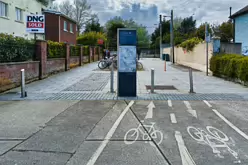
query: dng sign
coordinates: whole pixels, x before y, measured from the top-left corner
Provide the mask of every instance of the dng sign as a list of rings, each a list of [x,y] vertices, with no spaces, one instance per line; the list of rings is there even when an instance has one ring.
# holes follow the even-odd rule
[[[30,33],[44,33],[45,31],[45,19],[44,15],[27,15],[26,31]]]

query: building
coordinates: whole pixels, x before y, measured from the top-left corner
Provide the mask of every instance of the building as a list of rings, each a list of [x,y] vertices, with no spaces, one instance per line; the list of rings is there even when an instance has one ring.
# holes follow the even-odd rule
[[[72,19],[60,12],[51,10],[44,10],[43,13],[44,13],[46,22],[45,23],[45,39],[48,40],[59,42],[65,42],[71,44],[76,44],[77,31],[76,30],[76,21]]]
[[[39,0],[0,0],[0,33],[4,33],[11,34],[15,36],[18,36],[30,39],[34,38],[34,34],[27,33],[26,30],[26,16],[30,14],[42,14],[42,10],[51,7],[52,3],[55,0],[47,0],[48,4],[44,4]],[[37,38],[43,39],[44,35],[40,34],[42,35],[37,35]]]
[[[242,54],[247,55],[248,55],[248,28],[247,30],[248,24],[248,4],[247,6],[233,14],[230,18],[233,19],[234,25],[234,42],[238,43],[242,43]]]

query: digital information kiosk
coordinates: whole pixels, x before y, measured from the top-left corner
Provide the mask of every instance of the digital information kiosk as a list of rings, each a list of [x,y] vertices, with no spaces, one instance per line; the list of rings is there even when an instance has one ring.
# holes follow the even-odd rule
[[[118,96],[121,97],[136,97],[137,95],[136,76],[137,78],[136,67],[136,59],[137,61],[136,52],[136,43],[137,45],[136,29],[123,28],[119,28],[118,31],[117,41],[118,61]]]

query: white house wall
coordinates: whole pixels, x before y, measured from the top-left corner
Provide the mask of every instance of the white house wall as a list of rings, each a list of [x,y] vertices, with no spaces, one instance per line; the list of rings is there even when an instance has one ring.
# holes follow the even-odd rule
[[[240,43],[242,43],[242,53],[246,55],[248,55],[248,27],[247,29],[248,25],[248,14],[247,14],[240,16],[236,18],[235,19],[235,42]]]
[[[8,17],[6,18],[0,17],[0,33],[5,33],[12,34],[16,36],[24,37],[29,39],[34,38],[34,35],[26,32],[26,16],[29,14],[37,14],[35,13],[41,14],[42,12],[42,8],[46,9],[48,7],[43,6],[42,4],[35,0],[0,0],[1,1],[8,4]],[[17,22],[16,19],[16,13],[15,8],[17,7],[23,10],[23,18],[22,22]],[[42,39],[43,39],[43,35],[37,35],[37,38]]]

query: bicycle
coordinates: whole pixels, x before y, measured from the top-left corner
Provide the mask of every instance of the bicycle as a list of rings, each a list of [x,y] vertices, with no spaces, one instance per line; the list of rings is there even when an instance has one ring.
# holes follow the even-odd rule
[[[138,124],[140,125],[136,128],[133,128],[128,131],[127,132],[124,137],[124,142],[129,145],[134,143],[138,138],[140,133],[142,134],[142,137],[144,141],[149,141],[150,145],[154,146],[153,142],[150,140],[157,140],[158,138],[158,141],[156,141],[157,145],[161,144],[161,143],[163,139],[163,135],[161,131],[155,130],[154,125],[156,124],[153,122],[151,122],[151,125],[143,125],[147,131],[148,132],[144,131],[143,130],[142,124]],[[130,136],[131,136],[130,138],[134,137],[134,139],[132,140],[127,140],[129,135]],[[150,137],[149,135],[150,133]]]
[[[190,126],[187,129],[188,132],[193,139],[199,142],[209,145],[212,149],[214,154],[216,154],[221,157],[220,154],[222,153],[217,149],[220,148],[227,148],[228,151],[237,159],[238,159],[238,153],[233,150],[229,147],[227,143],[229,140],[228,136],[218,129],[211,126],[207,126],[206,128],[207,130],[210,134],[207,133],[207,132],[200,128],[197,129],[197,128]]]
[[[99,61],[98,65],[99,69],[104,69],[112,65],[113,63],[113,66],[116,70],[117,66],[117,60],[114,58],[117,56],[113,56],[113,57],[103,59]]]

